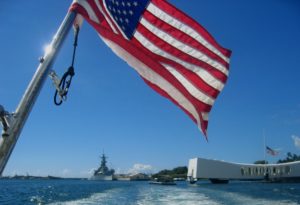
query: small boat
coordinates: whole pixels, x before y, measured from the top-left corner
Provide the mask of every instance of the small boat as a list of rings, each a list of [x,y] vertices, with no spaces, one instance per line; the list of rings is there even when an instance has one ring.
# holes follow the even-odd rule
[[[210,178],[209,181],[210,179],[211,183],[216,184],[228,184],[229,182],[229,180],[228,179],[224,179]]]
[[[160,185],[176,185],[176,184],[173,179],[165,178],[161,178],[163,179],[154,179],[154,180],[149,182],[149,184]]]

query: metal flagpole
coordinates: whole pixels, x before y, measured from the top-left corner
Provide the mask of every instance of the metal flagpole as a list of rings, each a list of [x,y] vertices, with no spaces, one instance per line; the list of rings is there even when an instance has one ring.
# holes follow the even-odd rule
[[[4,109],[0,104],[0,121],[3,128],[2,137],[0,137],[0,176],[1,176],[9,158],[17,141],[19,137],[23,127],[30,113],[45,82],[50,71],[51,67],[59,50],[72,26],[76,16],[76,12],[68,12],[58,30],[51,43],[47,48],[44,55],[40,60],[40,63],[18,106],[15,112],[11,114],[4,110]]]

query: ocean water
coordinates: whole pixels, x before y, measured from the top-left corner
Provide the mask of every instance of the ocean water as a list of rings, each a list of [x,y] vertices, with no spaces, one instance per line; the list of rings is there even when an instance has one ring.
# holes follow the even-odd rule
[[[0,205],[33,205],[40,204],[63,205],[293,205],[300,204],[300,184],[292,183],[283,184],[251,182],[231,182],[228,184],[214,184],[202,182],[194,185],[191,185],[185,182],[180,182],[175,186],[152,185],[147,182],[125,182],[111,181],[105,182],[81,180],[0,180]]]

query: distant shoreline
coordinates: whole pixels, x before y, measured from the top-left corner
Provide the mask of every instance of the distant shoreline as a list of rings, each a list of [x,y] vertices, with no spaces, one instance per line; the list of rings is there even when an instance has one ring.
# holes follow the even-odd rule
[[[87,180],[87,178],[68,178],[52,176],[48,175],[50,176],[37,176],[25,175],[27,176],[23,175],[17,175],[13,176],[4,176],[0,177],[0,180],[8,179],[9,180],[15,179],[24,180]]]

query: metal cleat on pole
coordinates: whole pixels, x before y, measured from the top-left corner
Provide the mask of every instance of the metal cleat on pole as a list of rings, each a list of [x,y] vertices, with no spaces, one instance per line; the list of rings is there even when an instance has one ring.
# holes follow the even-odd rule
[[[1,104],[0,107],[0,122],[2,126],[3,130],[2,131],[2,137],[8,137],[9,135],[10,128],[14,122],[14,114],[7,112]]]
[[[57,91],[61,101],[65,101],[66,99],[66,95],[67,91],[66,89],[62,89],[60,86],[61,82],[61,80],[58,76],[54,70],[52,70],[51,72],[50,70],[49,76],[53,82],[53,84],[55,87],[56,91]]]

